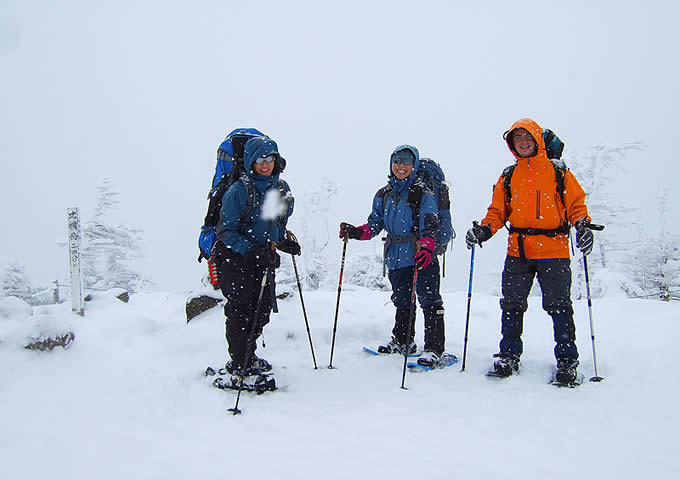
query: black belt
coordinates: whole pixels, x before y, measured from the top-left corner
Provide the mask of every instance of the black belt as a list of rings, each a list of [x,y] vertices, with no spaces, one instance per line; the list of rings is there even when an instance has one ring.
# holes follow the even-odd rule
[[[508,229],[510,233],[518,233],[518,245],[521,261],[526,262],[526,258],[523,240],[524,235],[542,235],[550,237],[554,237],[561,234],[569,235],[570,228],[569,224],[566,223],[555,229],[522,228],[511,226]]]

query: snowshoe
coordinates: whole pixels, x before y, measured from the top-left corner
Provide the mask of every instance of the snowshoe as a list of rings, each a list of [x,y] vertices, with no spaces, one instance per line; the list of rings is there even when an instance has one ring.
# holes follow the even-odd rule
[[[252,391],[260,394],[266,391],[272,391],[276,390],[276,383],[272,374],[259,374],[257,375],[248,375],[242,377],[242,390]],[[231,384],[230,388],[238,390],[241,379],[241,375],[232,375],[230,379]]]
[[[365,353],[375,356],[386,356],[391,354],[380,353],[377,351],[373,349],[364,346],[362,348]],[[408,357],[417,357],[421,354],[417,350],[414,352],[409,354]]]
[[[272,391],[277,390],[275,379],[272,374],[263,374],[259,375],[248,375],[243,377],[243,382],[241,386],[241,390],[246,391],[250,391],[261,394],[267,391]],[[241,380],[240,375],[236,374],[231,376],[228,380],[221,376],[214,379],[213,384],[214,387],[225,390],[239,390],[239,384]]]
[[[424,352],[415,363],[408,362],[407,365],[411,370],[422,370],[429,371],[437,369],[442,369],[458,363],[458,359],[455,355],[445,352],[440,356],[432,352]]]

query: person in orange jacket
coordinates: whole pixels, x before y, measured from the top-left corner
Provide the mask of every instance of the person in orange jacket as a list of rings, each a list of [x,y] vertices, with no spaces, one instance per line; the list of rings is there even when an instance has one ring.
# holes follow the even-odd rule
[[[570,299],[571,277],[569,246],[569,227],[575,225],[577,233],[577,246],[586,256],[593,248],[593,235],[589,227],[591,219],[585,204],[585,193],[575,177],[560,160],[548,159],[542,128],[535,121],[526,118],[514,123],[503,136],[516,159],[516,165],[506,168],[494,187],[492,201],[484,218],[467,232],[466,241],[468,248],[486,241],[509,222],[508,248],[502,278],[500,353],[495,354],[494,371],[499,376],[509,376],[518,371],[520,358],[523,351],[522,335],[524,314],[528,306],[527,299],[536,275],[542,291],[543,308],[553,319],[555,345],[554,352],[557,362],[556,380],[569,384],[577,379],[578,351],[575,342],[575,329],[572,304]],[[558,182],[558,175],[563,175],[563,182]]]

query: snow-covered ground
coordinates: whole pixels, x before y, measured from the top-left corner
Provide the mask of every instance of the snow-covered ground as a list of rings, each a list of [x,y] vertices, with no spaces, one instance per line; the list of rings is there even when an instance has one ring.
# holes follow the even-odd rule
[[[594,299],[594,315],[599,373],[606,381],[586,384],[576,389],[559,389],[546,384],[554,362],[551,320],[540,308],[540,298],[532,297],[525,324],[525,351],[520,375],[503,381],[484,377],[499,339],[499,298],[483,294],[473,294],[466,373],[460,373],[460,365],[440,371],[406,374],[407,390],[401,390],[401,357],[370,357],[361,351],[362,345],[374,346],[389,337],[393,313],[388,294],[346,286],[342,293],[333,370],[327,370],[336,297],[333,291],[306,292],[305,298],[319,370],[314,369],[298,297],[279,301],[281,311],[265,330],[266,349],[259,345],[258,354],[273,362],[280,391],[257,396],[247,393],[241,397],[242,416],[233,416],[226,410],[234,405],[235,392],[216,390],[202,373],[208,365],[221,367],[226,358],[222,308],[215,308],[186,323],[183,306],[189,292],[158,292],[133,296],[128,305],[102,293],[88,304],[84,319],[71,315],[68,304],[36,308],[30,318],[21,308],[5,309],[0,340],[0,426],[0,460],[4,478],[110,479],[129,478],[189,479],[284,478],[296,479],[397,478],[677,478],[680,468],[674,440],[680,425],[677,412],[678,375],[674,370],[680,304],[645,300]],[[19,336],[41,329],[73,328],[77,338],[69,350],[24,351]],[[448,350],[462,356],[467,294],[445,293]],[[580,300],[575,305],[582,372],[588,377],[594,375],[587,304]],[[419,312],[417,341],[422,344],[422,319]]]

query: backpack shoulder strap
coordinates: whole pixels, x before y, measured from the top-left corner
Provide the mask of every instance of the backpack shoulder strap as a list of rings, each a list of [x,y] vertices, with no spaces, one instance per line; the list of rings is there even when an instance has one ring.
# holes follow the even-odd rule
[[[280,193],[281,198],[283,199],[289,189],[289,187],[286,181],[281,179],[279,179],[277,185],[277,187]]]
[[[390,184],[389,183],[384,186],[380,188],[377,192],[375,196],[378,197],[383,198],[387,195],[391,194],[392,192],[392,188]]]
[[[246,192],[246,205],[243,213],[240,220],[242,224],[251,216],[255,209],[256,199],[256,194],[255,187],[251,179],[246,175],[242,175],[238,180],[244,185]]]
[[[511,180],[516,164],[514,164],[509,166],[504,169],[501,175],[503,179],[506,196],[506,203],[509,204],[512,197],[511,190]]]
[[[565,176],[566,172],[568,169],[564,161],[557,159],[551,159],[555,172],[556,186],[557,193],[559,194],[562,201],[564,204]]]

